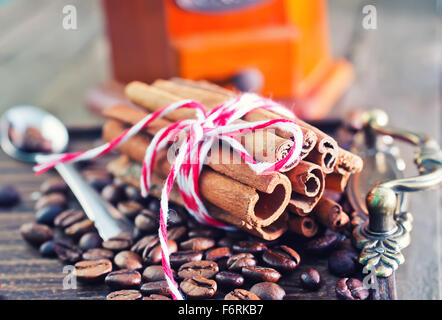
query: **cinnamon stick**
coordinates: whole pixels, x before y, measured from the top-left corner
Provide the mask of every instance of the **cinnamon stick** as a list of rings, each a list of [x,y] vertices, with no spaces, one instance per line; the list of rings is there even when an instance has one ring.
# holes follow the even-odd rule
[[[293,145],[293,141],[279,137],[271,133],[266,130],[262,130],[265,136],[256,137],[256,132],[249,133],[242,136],[242,142],[247,151],[253,155],[257,159],[261,161],[274,162],[281,160],[286,156]],[[177,96],[164,90],[139,82],[135,81],[128,84],[125,91],[127,97],[134,103],[141,106],[151,112],[156,111],[161,108],[175,102],[181,101],[187,97]],[[194,110],[183,108],[170,113],[164,116],[169,120],[175,121],[195,118]],[[243,120],[236,120],[235,123],[245,122]],[[288,166],[293,167],[298,163],[293,163]]]
[[[317,205],[315,207],[312,212],[312,217],[313,217],[322,224],[327,227],[334,230],[341,228],[349,222],[349,218],[347,214],[343,210],[341,206],[337,203],[329,199],[321,198]]]
[[[358,156],[344,149],[339,148],[339,152],[336,165],[333,172],[326,177],[326,187],[327,189],[339,192],[344,192],[346,186],[351,175],[361,171],[363,167],[363,160]]]
[[[218,173],[209,168],[204,167],[199,180],[201,194],[204,199],[226,211],[249,224],[253,226],[268,226],[278,219],[282,214],[287,205],[289,198],[286,193],[285,187],[281,183],[276,187],[272,193],[264,193],[228,177]],[[139,134],[131,138],[119,147],[120,151],[127,155],[132,159],[139,162],[143,161],[145,151],[150,142],[150,138]],[[103,140],[108,141],[113,140],[124,132],[126,128],[123,124],[115,120],[108,120],[103,127]],[[161,176],[166,177],[170,170],[170,164],[167,160],[167,150],[164,149],[157,154],[154,169]]]
[[[318,226],[317,224],[312,218],[308,217],[303,217],[295,216],[291,215],[289,218],[288,227],[289,230],[295,233],[303,236],[308,238],[312,237],[316,235],[318,231]]]

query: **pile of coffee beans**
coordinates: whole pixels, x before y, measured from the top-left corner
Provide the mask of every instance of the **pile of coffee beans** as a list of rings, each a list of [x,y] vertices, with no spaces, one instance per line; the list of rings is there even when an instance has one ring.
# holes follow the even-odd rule
[[[86,180],[125,216],[134,222],[135,228],[132,235],[122,235],[103,242],[94,226],[71,196],[67,186],[60,178],[50,178],[41,185],[41,196],[35,205],[36,216],[35,222],[24,224],[20,231],[25,240],[38,249],[43,257],[57,257],[64,262],[75,266],[78,282],[87,284],[104,283],[109,287],[108,300],[167,300],[172,298],[161,265],[161,252],[158,234],[160,199],[150,197],[143,199],[136,188],[123,183],[104,170],[90,169],[82,171]],[[288,235],[274,241],[264,241],[241,231],[225,231],[200,225],[181,207],[171,203],[168,226],[168,244],[174,276],[183,295],[189,299],[264,300],[283,300],[287,295],[281,283],[282,278],[293,273],[302,263],[299,252],[328,258],[329,271],[342,279],[337,282],[335,288],[338,299],[367,299],[368,292],[354,276],[358,274],[360,266],[357,262],[357,253],[344,234],[327,230],[312,240],[303,239],[301,249],[295,248]],[[321,274],[314,268],[304,268],[299,277],[299,287],[307,292],[317,290],[323,285]]]

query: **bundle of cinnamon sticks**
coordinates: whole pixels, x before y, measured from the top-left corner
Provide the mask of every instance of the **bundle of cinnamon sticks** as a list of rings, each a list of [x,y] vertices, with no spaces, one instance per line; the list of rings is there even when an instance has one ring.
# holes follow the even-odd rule
[[[323,197],[325,189],[342,192],[346,185],[350,175],[361,170],[363,163],[359,157],[339,147],[335,140],[318,129],[298,119],[292,118],[301,127],[303,134],[303,142],[301,155],[298,160],[281,172],[257,174],[243,162],[235,160],[236,154],[228,148],[212,149],[211,153],[203,167],[199,182],[199,190],[207,208],[212,216],[262,238],[268,240],[276,239],[289,229],[308,238],[314,236],[318,229],[317,222],[333,229],[341,228],[349,221],[349,217],[336,202]],[[126,98],[133,104],[120,104],[105,110],[104,115],[108,119],[103,128],[103,139],[110,142],[120,135],[130,126],[136,123],[149,114],[172,103],[185,99],[198,100],[208,111],[236,96],[236,93],[205,81],[195,81],[180,79],[158,80],[151,85],[139,82],[129,83],[125,89]],[[111,172],[126,182],[138,187],[142,161],[146,150],[156,133],[176,121],[195,118],[194,111],[189,109],[178,109],[150,123],[143,133],[138,134],[119,147],[123,155],[118,159],[110,163],[108,167]],[[275,162],[285,157],[294,143],[290,133],[279,129],[248,133],[241,137],[241,142],[245,148],[256,160]],[[169,173],[171,164],[167,158],[167,150],[163,150],[157,155],[154,167],[153,186],[149,191],[155,196],[159,196],[162,184]],[[236,122],[251,122],[284,118],[284,116],[262,109],[255,109]],[[178,192],[172,192],[170,200],[180,204],[184,204]]]

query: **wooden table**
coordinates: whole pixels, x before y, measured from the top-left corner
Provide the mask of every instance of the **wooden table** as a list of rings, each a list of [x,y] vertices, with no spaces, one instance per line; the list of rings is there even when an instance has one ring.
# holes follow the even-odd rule
[[[363,17],[362,8],[373,1],[329,0],[331,31],[335,56],[346,56],[355,66],[356,80],[349,92],[344,96],[333,111],[333,117],[342,116],[352,108],[382,108],[388,112],[393,125],[427,133],[440,141],[440,100],[438,79],[441,66],[438,54],[441,48],[440,33],[441,23],[438,14],[435,0],[391,0],[376,2],[378,28],[374,30],[363,30],[361,23]],[[0,112],[16,104],[34,104],[50,110],[71,127],[95,126],[102,122],[99,118],[91,116],[84,107],[84,97],[88,90],[109,78],[108,50],[104,36],[99,1],[64,0],[12,1],[0,1]],[[32,195],[43,179],[31,177],[31,166],[7,160],[4,154],[0,152],[0,184],[12,183],[17,186],[24,198],[22,204],[11,211],[0,211],[0,280],[3,284],[0,294],[8,298],[47,299],[102,298],[106,288],[80,288],[76,290],[62,290],[63,265],[56,260],[43,259],[22,241],[18,231],[20,224],[34,219]],[[412,195],[410,209],[415,218],[411,246],[404,250],[406,262],[397,273],[398,298],[403,299],[441,299],[442,292],[440,247],[441,243],[440,193],[440,189]],[[67,4],[74,4],[78,11],[78,31],[67,31],[62,28],[62,7]],[[412,149],[402,145],[402,154],[409,164],[405,174],[413,176],[417,172],[412,165]]]

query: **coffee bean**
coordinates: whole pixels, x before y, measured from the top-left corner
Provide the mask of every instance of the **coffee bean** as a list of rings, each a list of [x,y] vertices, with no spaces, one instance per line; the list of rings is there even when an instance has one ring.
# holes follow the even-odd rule
[[[249,291],[242,289],[236,289],[232,291],[225,296],[224,300],[261,300],[257,295]]]
[[[117,208],[123,216],[124,216],[130,219],[134,218],[137,214],[141,211],[142,207],[138,202],[132,201],[125,201],[123,202],[119,202],[117,206]]]
[[[250,290],[253,293],[263,300],[281,300],[285,297],[285,293],[284,289],[277,284],[272,282],[262,282],[254,285]]]
[[[229,247],[218,247],[220,248],[216,248],[208,250],[205,255],[207,261],[208,260],[217,261],[223,258],[228,258],[232,255]]]
[[[167,238],[176,241],[180,241],[184,239],[186,235],[187,231],[187,228],[184,226],[180,226],[169,229],[167,232]]]
[[[160,281],[165,280],[165,275],[162,266],[156,265],[153,265],[146,267],[142,275],[144,280],[148,282]]]
[[[40,188],[41,193],[45,194],[56,193],[67,193],[69,189],[69,188],[66,183],[62,178],[58,177],[52,177],[43,182],[43,183]]]
[[[79,210],[71,209],[67,209],[69,210],[64,211],[57,216],[54,221],[54,226],[62,228],[66,228],[72,225],[85,219],[87,217],[86,216],[83,211]]]
[[[137,228],[146,232],[151,232],[158,228],[158,223],[159,215],[151,211],[144,209],[135,217],[135,224]]]
[[[1,187],[0,188],[0,207],[10,207],[16,204],[20,201],[20,196],[17,190],[12,186],[3,186]]]
[[[334,249],[340,238],[340,236],[338,233],[328,230],[327,231],[327,232],[323,235],[317,238],[310,240],[305,243],[305,248],[309,253],[317,255],[323,255],[328,253],[333,249]]]
[[[106,241],[103,241],[102,246],[104,248],[112,251],[117,252],[125,250],[129,250],[132,245],[132,241],[130,237],[125,235],[121,235],[121,236],[112,237]]]
[[[201,260],[203,261],[195,261],[186,263],[181,266],[178,271],[178,276],[183,279],[187,278],[191,278],[194,276],[201,276],[207,278],[212,278],[219,271],[217,263],[213,261]]]
[[[137,253],[130,251],[120,251],[114,258],[114,262],[117,267],[121,269],[138,270],[142,268],[143,267],[141,258]]]
[[[168,214],[168,225],[172,226],[170,227],[177,226],[184,224],[185,220],[186,220],[183,214],[182,214],[178,211],[173,209],[169,209]]]
[[[102,191],[104,187],[111,184],[113,179],[112,174],[105,170],[93,169],[89,170],[83,170],[83,175],[86,181],[95,189],[100,192]]]
[[[233,271],[241,271],[243,267],[254,266],[256,265],[256,261],[252,253],[240,253],[232,256],[227,260],[227,266],[228,270]]]
[[[149,264],[157,264],[161,262],[162,260],[161,245],[159,244],[153,248],[148,253],[147,250],[147,246],[144,251],[142,256],[144,261]],[[170,253],[173,253],[177,252],[177,246],[176,242],[172,240],[168,240],[168,249]]]
[[[335,288],[336,294],[339,299],[348,300],[363,300],[367,299],[369,295],[369,291],[365,288],[363,284],[360,280],[353,278],[344,278],[339,280],[336,284]]]
[[[306,268],[301,272],[300,276],[300,280],[301,284],[305,289],[309,290],[314,291],[319,289],[321,285],[321,278],[320,274],[316,269],[310,268]]]
[[[139,202],[143,202],[144,200],[144,198],[142,197],[139,189],[134,187],[130,185],[126,185],[124,188],[124,192],[126,196],[127,199]]]
[[[125,195],[122,187],[113,184],[105,186],[101,192],[102,197],[107,201],[108,201],[113,204],[115,204],[123,200]]]
[[[55,242],[54,240],[50,240],[41,244],[40,248],[39,246],[39,251],[42,256],[47,257],[54,257],[56,256],[55,247]]]
[[[107,259],[112,260],[114,256],[114,252],[111,251],[106,249],[98,248],[93,248],[95,249],[90,249],[83,253],[82,258],[84,260],[94,260]]]
[[[212,239],[204,237],[195,237],[197,238],[192,238],[181,243],[180,247],[184,250],[199,251],[203,251],[211,248],[215,246],[215,241]]]
[[[299,264],[301,259],[299,255],[296,251],[289,247],[284,245],[282,245],[270,250],[266,250],[263,255],[262,258],[265,263],[277,269],[280,269],[284,271],[290,271],[295,269]]]
[[[118,291],[113,292],[109,293],[106,297],[106,300],[138,300],[142,299],[142,294],[137,290],[120,290]]]
[[[253,253],[257,253],[262,252],[267,249],[266,245],[262,243],[254,241],[241,241],[239,242],[234,244],[232,248],[235,252],[245,253],[248,252]]]
[[[243,267],[242,270],[242,274],[246,277],[255,281],[268,282],[276,282],[280,279],[281,275],[279,272],[272,268],[263,267],[257,266],[251,266],[247,267]]]
[[[211,228],[199,228],[189,231],[188,236],[190,238],[201,237],[205,237],[214,239],[218,239],[222,237],[224,234],[223,230]]]
[[[348,250],[338,250],[333,252],[330,256],[328,260],[328,267],[330,272],[334,275],[341,277],[348,277],[356,273],[358,269],[358,258],[359,256],[357,252]]]
[[[90,249],[97,248],[101,247],[102,242],[101,238],[97,232],[88,232],[81,236],[80,240],[79,241],[79,247],[83,250],[85,251]]]
[[[216,293],[217,289],[217,285],[214,280],[210,280],[201,276],[195,276],[185,280],[180,283],[180,288],[185,295],[189,298],[197,299],[210,298]]]
[[[163,295],[153,294],[152,294],[148,297],[144,297],[143,300],[171,300],[171,299]]]
[[[52,226],[56,217],[63,212],[64,208],[57,205],[51,205],[44,207],[37,211],[36,214],[36,222]]]
[[[100,260],[86,260],[75,263],[75,268],[76,276],[79,282],[87,283],[96,282],[104,279],[106,275],[112,271],[112,262],[107,259]]]
[[[59,259],[67,263],[74,263],[80,260],[82,253],[80,249],[71,244],[66,241],[56,241],[55,246],[55,251]]]
[[[144,237],[139,240],[132,246],[130,250],[139,254],[142,255],[143,251],[147,249],[147,253],[154,247],[159,243],[159,239],[157,235],[150,235]]]
[[[238,287],[243,285],[244,283],[244,277],[241,275],[237,273],[226,271],[222,271],[218,273],[217,273],[215,277],[216,282],[221,286],[224,287]]]
[[[161,280],[163,281],[157,281],[145,283],[141,286],[141,292],[145,295],[158,294],[166,296],[171,296],[171,292],[169,288],[168,284],[166,280]]]
[[[144,235],[145,237],[145,232],[141,230],[136,227],[134,228],[133,229],[131,235],[132,240],[136,242],[137,241],[143,237]]]
[[[147,209],[153,212],[158,213],[160,212],[160,201],[158,198],[150,197],[146,200],[146,209]]]
[[[45,225],[37,223],[25,223],[20,228],[20,232],[23,238],[28,242],[34,245],[38,246],[47,241],[53,239],[54,235],[52,229]]]
[[[199,261],[203,258],[203,253],[201,252],[189,251],[177,251],[179,252],[172,253],[169,258],[172,267],[177,268],[186,263],[194,261]]]
[[[60,193],[51,193],[40,198],[36,203],[34,207],[36,211],[37,211],[47,206],[53,205],[58,206],[64,208],[66,208],[67,204],[67,201],[65,195]]]
[[[114,289],[123,289],[138,288],[141,283],[141,276],[138,271],[126,269],[111,272],[106,276],[105,280],[105,284]]]
[[[65,234],[69,236],[77,239],[86,233],[93,231],[95,228],[94,223],[92,220],[86,219],[81,221],[80,221],[73,224],[64,230]]]

